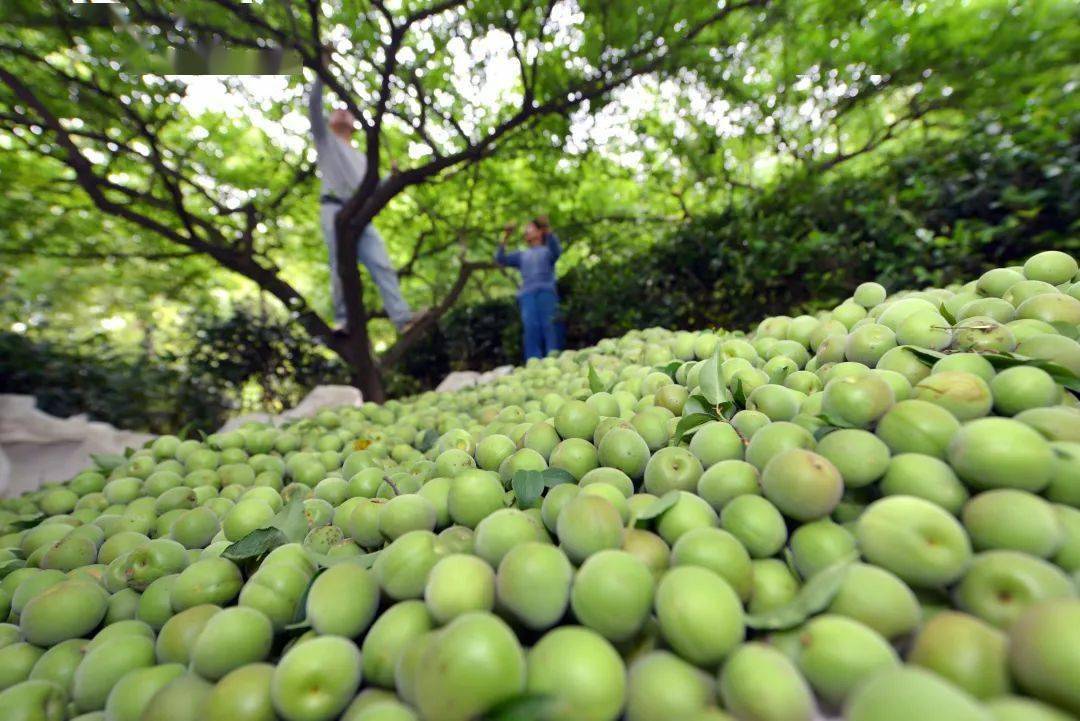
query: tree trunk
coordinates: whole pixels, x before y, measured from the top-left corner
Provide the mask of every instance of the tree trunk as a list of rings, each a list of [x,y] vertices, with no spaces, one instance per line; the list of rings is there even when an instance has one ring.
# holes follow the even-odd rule
[[[383,403],[386,399],[385,391],[380,373],[377,366],[372,362],[362,362],[355,365],[351,364],[351,384],[360,389],[365,402]]]
[[[345,362],[349,369],[350,384],[361,390],[365,401],[383,403],[386,398],[379,367],[370,351],[370,345],[367,340],[365,327],[363,334],[364,340],[359,342],[352,332],[347,338],[334,338],[332,342],[328,343],[328,347],[334,352]]]
[[[346,311],[347,335],[331,347],[350,365],[351,382],[362,391],[365,401],[382,402],[386,399],[378,364],[374,355],[368,330],[368,314],[364,305],[362,281],[359,270],[357,246],[361,230],[372,221],[370,217],[361,225],[353,222],[348,212],[353,210],[354,197],[336,214],[335,227],[337,270]]]

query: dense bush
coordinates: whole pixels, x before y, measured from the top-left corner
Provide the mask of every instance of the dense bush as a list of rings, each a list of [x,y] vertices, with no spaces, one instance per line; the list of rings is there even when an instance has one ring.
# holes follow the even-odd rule
[[[261,310],[239,307],[226,317],[202,316],[194,318],[190,325],[194,343],[189,351],[172,359],[174,363],[185,365],[190,376],[219,384],[227,395],[235,399],[242,410],[278,412],[295,406],[313,386],[324,384],[347,384],[349,376],[343,364],[312,341],[295,326]]]
[[[418,379],[426,389],[437,385],[448,372],[455,370],[488,370],[498,366],[520,362],[522,345],[520,317],[513,297],[481,303],[457,306],[440,320],[438,329],[411,349],[397,370]]]
[[[176,432],[183,428],[216,429],[227,417],[233,406],[222,385],[209,376],[192,374],[168,361],[143,355],[115,355],[103,338],[95,337],[67,346],[35,341],[17,333],[3,332],[0,336],[0,393],[32,394],[37,397],[38,408],[61,418],[85,412],[92,420],[104,421],[121,428],[161,433]]]
[[[14,333],[0,333],[0,393],[20,393],[36,395],[40,409],[62,418],[79,412],[122,428],[160,433],[214,431],[236,412],[268,411],[276,413],[296,405],[315,385],[348,382],[346,367],[290,325],[251,309],[239,308],[226,317],[199,315],[190,320],[186,334],[192,339],[190,347],[177,351],[114,353],[104,336],[94,336],[63,345],[39,341]],[[416,382],[406,379],[395,386],[403,393],[416,389]]]

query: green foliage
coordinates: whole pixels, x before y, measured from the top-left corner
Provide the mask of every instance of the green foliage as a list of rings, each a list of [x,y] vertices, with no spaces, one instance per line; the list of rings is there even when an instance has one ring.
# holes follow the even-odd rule
[[[497,300],[460,305],[443,317],[433,333],[413,347],[397,369],[401,372],[417,379],[426,388],[435,387],[451,370],[488,370],[503,365],[519,363],[521,356],[521,330],[520,315],[513,296]]]
[[[226,394],[239,399],[239,405],[246,410],[263,410],[277,413],[297,405],[311,388],[320,384],[346,384],[349,377],[343,364],[278,315],[241,306],[225,317],[197,317],[191,324],[191,350],[171,358],[175,364],[184,364],[190,376],[220,385]]]
[[[1076,140],[1071,135],[974,127],[970,135],[913,145],[887,157],[878,168],[840,168],[827,175],[804,174],[744,204],[696,219],[653,246],[615,264],[602,261],[572,268],[561,280],[570,344],[576,347],[641,326],[740,328],[760,318],[829,306],[848,296],[860,281],[871,278],[891,288],[937,285],[956,277],[973,277],[983,270],[1052,247],[1074,251],[1080,198]]]
[[[3,332],[0,336],[0,393],[32,394],[36,397],[39,408],[61,418],[85,412],[92,420],[106,421],[120,428],[161,433],[175,432],[186,426],[214,430],[222,424],[232,410],[229,400],[212,376],[191,376],[182,369],[161,360],[138,354],[132,356],[117,354],[100,336],[91,341],[65,346],[47,342],[35,342],[17,333]]]
[[[36,395],[40,409],[61,417],[85,412],[93,420],[103,420],[125,429],[167,433],[217,430],[232,413],[262,411],[276,413],[294,406],[317,384],[347,383],[348,374],[343,364],[279,317],[269,317],[242,306],[225,317],[197,316],[186,325],[191,347],[154,353],[142,348],[119,354],[102,334],[69,342],[43,341],[12,332],[0,333],[0,393],[22,393]],[[405,393],[417,387],[403,386]]]

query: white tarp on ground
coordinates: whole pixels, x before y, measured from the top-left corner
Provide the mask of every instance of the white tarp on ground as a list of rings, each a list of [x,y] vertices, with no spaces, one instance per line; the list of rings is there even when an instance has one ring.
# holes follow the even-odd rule
[[[66,480],[92,464],[91,454],[123,452],[125,448],[139,448],[154,436],[147,434],[120,430],[106,423],[89,421],[84,414],[61,419],[37,409],[34,396],[0,394],[0,496],[10,496],[36,489],[45,481]],[[330,406],[360,405],[363,396],[355,387],[330,385],[314,388],[298,406],[277,416],[265,414],[251,414],[231,419],[221,430],[229,430],[252,420],[275,423],[292,419],[313,416],[319,409]]]
[[[47,481],[66,480],[92,464],[91,453],[122,453],[125,448],[137,448],[153,437],[148,434],[120,430],[106,423],[89,421],[84,414],[61,419],[37,409],[33,395],[0,394],[0,497],[15,495],[35,489]],[[328,385],[316,387],[294,408],[276,416],[260,413],[243,415],[229,420],[220,430],[230,430],[252,421],[273,423],[313,416],[322,408],[348,405],[359,406],[362,402],[362,393],[352,386]],[[513,366],[503,366],[484,373],[469,371],[453,372],[438,386],[437,391],[446,392],[490,382],[511,372]]]
[[[89,421],[83,414],[64,419],[50,415],[38,409],[33,396],[0,394],[0,456],[6,457],[0,463],[0,495],[14,495],[38,488],[43,482],[68,479],[91,463],[91,454],[122,452],[125,447],[139,447],[153,436],[146,434],[120,430],[106,423]]]

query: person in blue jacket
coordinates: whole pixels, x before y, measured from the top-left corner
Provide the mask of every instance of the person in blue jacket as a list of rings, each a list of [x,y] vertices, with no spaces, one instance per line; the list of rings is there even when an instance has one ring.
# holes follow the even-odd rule
[[[506,251],[506,243],[515,227],[513,223],[505,225],[503,237],[495,257],[496,263],[502,266],[518,268],[523,278],[517,295],[523,325],[524,359],[545,357],[549,352],[562,349],[557,324],[558,300],[555,277],[555,264],[561,253],[561,246],[558,238],[551,230],[545,217],[541,216],[526,224],[523,233],[527,248],[510,252]]]

